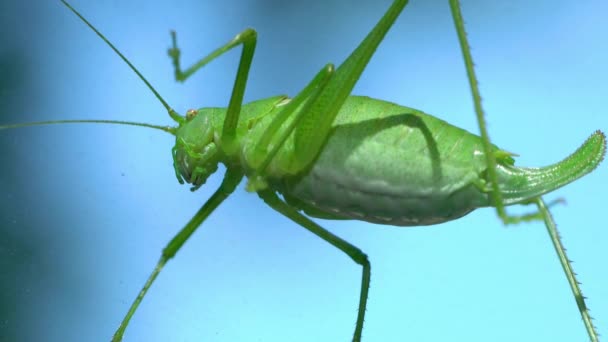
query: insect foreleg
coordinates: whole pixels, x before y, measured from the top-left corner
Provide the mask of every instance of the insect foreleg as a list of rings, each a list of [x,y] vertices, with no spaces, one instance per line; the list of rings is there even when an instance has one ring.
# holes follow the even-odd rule
[[[371,266],[366,254],[356,247],[346,241],[326,230],[298,212],[279,198],[272,190],[264,190],[257,193],[269,206],[311,232],[342,251],[363,268],[357,321],[353,338],[353,342],[360,342],[361,338],[368,294],[371,272]]]
[[[112,341],[116,342],[121,341],[125,330],[131,318],[152,284],[168,260],[174,257],[187,240],[213,211],[233,192],[243,177],[243,174],[233,169],[228,169],[221,184],[214,194],[211,196],[201,208],[177,235],[176,234],[163,250],[159,261],[131,306],[113,337]]]
[[[237,35],[225,45],[217,49],[184,71],[181,70],[179,59],[180,59],[180,51],[177,47],[175,31],[171,31],[172,41],[172,46],[168,52],[172,60],[175,71],[175,77],[177,81],[183,82],[198,70],[216,58],[235,47],[243,43],[243,48],[239,64],[233,89],[227,110],[222,133],[222,150],[228,155],[234,154],[236,150],[236,128],[242,104],[245,89],[249,72],[257,41],[257,34],[255,30],[251,29],[246,29]]]

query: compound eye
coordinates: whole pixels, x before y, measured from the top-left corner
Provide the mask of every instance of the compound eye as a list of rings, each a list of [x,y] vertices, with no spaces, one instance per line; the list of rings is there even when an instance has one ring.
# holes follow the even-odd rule
[[[193,109],[189,109],[186,113],[186,120],[189,121],[193,119],[197,114],[198,113],[197,110]]]

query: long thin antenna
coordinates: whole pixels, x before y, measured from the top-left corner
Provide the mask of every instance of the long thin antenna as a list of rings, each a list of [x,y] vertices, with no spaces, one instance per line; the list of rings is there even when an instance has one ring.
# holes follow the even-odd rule
[[[179,124],[185,123],[185,118],[181,116],[174,110],[167,103],[156,90],[148,81],[128,59],[100,32],[88,21],[76,10],[68,3],[64,0],[60,0],[64,5],[75,14],[91,29],[129,66],[147,86],[166,109],[170,117]]]
[[[24,123],[18,124],[0,125],[0,130],[18,128],[36,126],[56,124],[68,124],[85,123],[108,124],[127,125],[144,127],[156,129],[175,135],[176,127],[154,125],[145,123],[133,122],[128,121],[110,120],[55,120],[53,121],[45,121]]]

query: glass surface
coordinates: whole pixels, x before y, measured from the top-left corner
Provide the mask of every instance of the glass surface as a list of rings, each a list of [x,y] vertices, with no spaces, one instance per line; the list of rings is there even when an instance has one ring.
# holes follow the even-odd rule
[[[176,182],[171,159],[172,136],[144,128],[96,125],[64,125],[0,131],[0,341],[108,341],[157,260],[163,247],[205,201],[221,180],[222,169],[194,194]],[[337,222],[318,220],[322,225],[367,252],[372,264],[372,280],[363,341],[495,341],[583,341],[587,337],[573,298],[542,223],[503,227],[492,209],[482,209],[452,223],[420,228],[400,228],[353,221]],[[350,259],[265,206],[255,195],[244,192],[242,186],[200,229],[161,274],[126,331],[125,341],[350,341],[355,324],[361,270]],[[326,62],[341,62],[378,20],[391,1],[118,1],[74,1],[73,5],[105,34],[131,60],[176,110],[227,104],[240,52],[234,52],[214,62],[183,85],[174,82],[167,52],[170,28],[177,30],[184,65],[190,64],[249,26],[258,30],[258,44],[245,97],[247,101],[279,94],[295,95]],[[519,155],[518,165],[543,166],[570,155],[595,129],[608,130],[606,107],[608,68],[606,1],[565,2],[520,0],[505,2],[464,1],[463,8],[493,143]],[[145,86],[110,49],[59,2],[1,2],[0,7],[0,124],[59,119],[109,119],[171,124],[171,120]],[[447,1],[412,1],[384,40],[354,92],[417,108],[477,133],[470,95]],[[596,172],[546,197],[567,199],[568,203],[552,210],[601,335],[608,336],[608,232],[605,221],[608,163],[604,162]]]

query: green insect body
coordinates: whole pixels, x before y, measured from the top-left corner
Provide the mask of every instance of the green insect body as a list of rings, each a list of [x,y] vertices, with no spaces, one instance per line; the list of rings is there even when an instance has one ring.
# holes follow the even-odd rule
[[[253,29],[244,30],[233,39],[184,71],[180,68],[180,51],[177,47],[175,32],[170,53],[177,81],[184,81],[206,64],[235,47],[243,46],[232,94],[227,108],[206,108],[188,111],[184,117],[176,113],[141,74],[108,40],[71,6],[62,0],[65,4],[122,58],[155,95],[178,126],[170,127],[130,122],[102,120],[68,120],[10,125],[0,125],[0,129],[59,123],[102,123],[136,125],[161,130],[176,136],[176,143],[172,151],[176,176],[181,183],[190,183],[196,191],[223,162],[227,169],[221,185],[165,247],[157,264],[113,336],[113,341],[121,341],[130,321],[146,294],[166,263],[172,259],[197,229],[234,191],[244,177],[248,179],[247,190],[254,192],[273,209],[346,254],[362,268],[359,302],[353,341],[361,342],[371,275],[371,264],[363,251],[321,227],[304,215],[328,219],[354,219],[400,226],[427,225],[453,220],[481,207],[496,206],[499,217],[506,223],[543,219],[570,285],[590,340],[596,342],[599,338],[547,206],[540,196],[567,184],[592,171],[602,161],[606,147],[605,136],[598,130],[576,151],[561,162],[542,168],[523,168],[514,165],[514,155],[491,144],[487,133],[478,89],[458,0],[449,0],[465,63],[480,129],[480,137],[417,110],[380,100],[351,95],[352,89],[385,35],[406,5],[407,0],[396,0],[362,42],[340,66],[325,65],[302,91],[292,98],[279,96],[243,104],[247,78],[255,50],[257,35]],[[503,207],[511,204],[536,204],[539,212],[522,216],[509,216]]]
[[[492,206],[486,162],[481,138],[435,117],[414,109],[367,97],[351,96],[343,104],[332,126],[332,131],[317,158],[310,167],[300,171],[294,168],[294,136],[290,135],[266,169],[265,178],[270,187],[284,196],[289,204],[304,211],[307,215],[327,219],[355,219],[399,226],[414,226],[436,224],[459,218],[477,208]],[[254,147],[274,118],[290,100],[286,97],[280,96],[244,104],[241,111],[241,122],[237,128],[239,152],[236,158],[229,159],[221,155],[220,137],[226,110],[221,108],[200,108],[194,117],[178,129],[175,157],[179,175],[198,188],[215,169],[220,161],[228,167],[242,168],[245,175],[252,175],[258,162]],[[511,154],[493,145],[502,196],[505,205],[522,204],[567,184],[590,172],[599,164],[605,152],[605,138],[598,130],[572,155],[559,163],[543,168],[524,168],[515,166]]]

